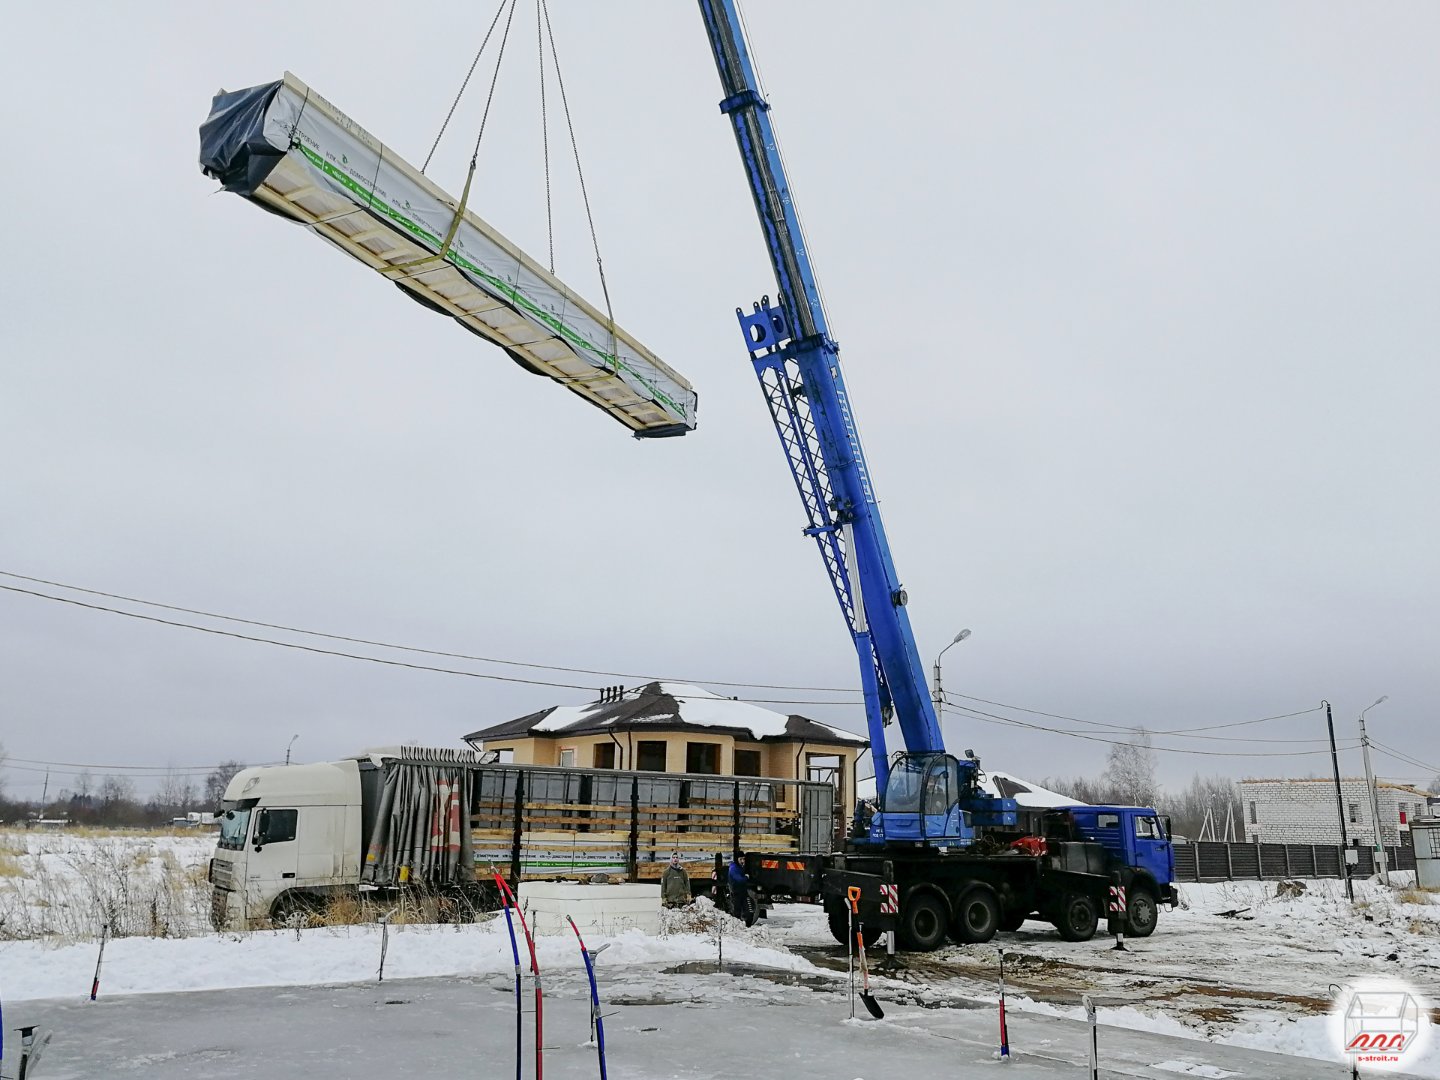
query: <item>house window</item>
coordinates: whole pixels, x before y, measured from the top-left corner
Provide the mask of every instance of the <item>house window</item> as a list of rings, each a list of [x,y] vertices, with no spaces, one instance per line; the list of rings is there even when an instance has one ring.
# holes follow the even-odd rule
[[[1352,802],[1348,806],[1348,815],[1349,823],[1354,824],[1359,823],[1359,807],[1358,803]]]
[[[575,765],[575,760],[576,752],[574,748],[564,748],[559,751],[559,765],[563,768],[573,768]]]
[[[1250,824],[1258,824],[1257,805],[1255,801],[1251,801],[1249,804],[1249,820]]]
[[[806,754],[806,778],[811,781],[830,782],[841,788],[843,776],[843,760],[839,755],[823,754]]]
[[[733,774],[737,776],[762,776],[761,751],[757,750],[745,750],[735,749],[734,754],[734,763]]]
[[[497,763],[504,764],[514,763],[514,748],[506,748],[495,751],[497,755]]]
[[[714,775],[720,774],[720,745],[715,743],[686,743],[686,772]]]
[[[666,758],[667,743],[662,740],[641,740],[636,743],[636,769],[643,771],[665,772],[667,763]]]
[[[616,768],[616,745],[612,742],[594,745],[593,762],[593,768],[610,769]]]

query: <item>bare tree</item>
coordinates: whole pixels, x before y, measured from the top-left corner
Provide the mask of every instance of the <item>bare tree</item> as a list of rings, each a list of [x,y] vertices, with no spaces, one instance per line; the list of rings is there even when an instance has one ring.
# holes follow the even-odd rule
[[[204,796],[207,808],[214,809],[218,808],[223,799],[225,790],[231,780],[238,772],[247,767],[244,763],[232,759],[219,764],[206,778]]]
[[[166,773],[153,801],[155,805],[173,816],[192,810],[197,799],[195,783],[188,777],[177,773],[172,769]]]
[[[1220,776],[1202,777],[1197,773],[1186,787],[1174,795],[1161,795],[1157,808],[1171,817],[1174,833],[1189,838],[1199,838],[1208,811],[1218,830],[1223,830],[1229,813],[1229,819],[1235,823],[1238,831],[1243,831],[1240,801],[1232,779]]]
[[[5,764],[8,759],[8,755],[3,744],[4,743],[0,743],[0,770],[2,770]],[[3,771],[0,771],[0,799],[3,799],[4,793],[4,776]]]
[[[1430,783],[1427,789],[1428,793],[1435,795],[1440,795],[1440,775],[1437,775]]]
[[[1159,794],[1159,787],[1155,777],[1156,759],[1148,733],[1141,731],[1131,742],[1113,744],[1109,751],[1103,779],[1111,789],[1117,802],[1138,806],[1153,807]]]
[[[135,794],[134,782],[127,776],[112,774],[104,777],[99,790],[99,820],[105,824],[115,824],[135,816],[136,809],[134,800]]]

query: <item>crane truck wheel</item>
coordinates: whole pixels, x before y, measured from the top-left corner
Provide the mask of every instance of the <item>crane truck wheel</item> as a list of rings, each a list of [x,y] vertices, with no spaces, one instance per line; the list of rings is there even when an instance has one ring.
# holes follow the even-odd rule
[[[907,897],[902,908],[899,931],[899,936],[907,948],[917,951],[931,951],[937,948],[944,942],[950,923],[950,913],[944,901],[932,893],[925,892]]]
[[[987,942],[993,938],[1000,925],[1000,908],[993,890],[983,885],[977,885],[965,892],[954,906],[954,911],[948,930],[950,940],[962,944],[977,944]]]
[[[837,942],[848,947],[852,942],[850,936],[850,923],[845,912],[829,912],[827,919],[830,931]],[[878,926],[863,925],[863,942],[867,949],[873,946],[879,939],[882,932]]]
[[[1132,886],[1127,897],[1128,933],[1134,937],[1149,937],[1154,931],[1158,921],[1158,906],[1153,892],[1145,886]]]
[[[1078,892],[1072,892],[1063,897],[1053,922],[1063,940],[1077,942],[1090,940],[1096,932],[1099,914],[1097,904],[1093,898],[1086,894]]]

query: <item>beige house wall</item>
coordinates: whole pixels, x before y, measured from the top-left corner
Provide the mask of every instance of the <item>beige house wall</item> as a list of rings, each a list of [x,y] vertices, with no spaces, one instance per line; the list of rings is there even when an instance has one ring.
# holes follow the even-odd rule
[[[813,757],[836,756],[843,762],[838,802],[843,806],[844,820],[849,821],[854,812],[856,763],[864,748],[851,745],[788,741],[759,743],[720,733],[677,731],[645,732],[617,732],[616,768],[633,770],[632,750],[637,758],[640,741],[662,741],[666,743],[665,773],[686,772],[687,743],[711,743],[719,746],[719,776],[734,776],[734,750],[759,750],[761,754],[762,776],[779,779],[805,778],[808,761]],[[515,764],[559,765],[561,750],[574,749],[574,767],[595,768],[595,746],[615,746],[616,742],[607,735],[519,737],[484,741],[484,750],[510,750]],[[797,777],[797,753],[800,757],[800,769]]]

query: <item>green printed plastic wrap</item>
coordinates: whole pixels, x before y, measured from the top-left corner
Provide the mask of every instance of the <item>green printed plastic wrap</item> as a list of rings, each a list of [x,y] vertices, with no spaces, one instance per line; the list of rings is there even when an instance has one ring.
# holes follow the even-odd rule
[[[528,370],[551,378],[611,415],[640,438],[682,435],[695,427],[696,395],[690,383],[469,209],[457,218],[458,202],[318,94],[287,72],[282,81],[217,95],[201,132],[201,168],[225,188],[311,229],[391,281],[416,300],[497,345]]]

